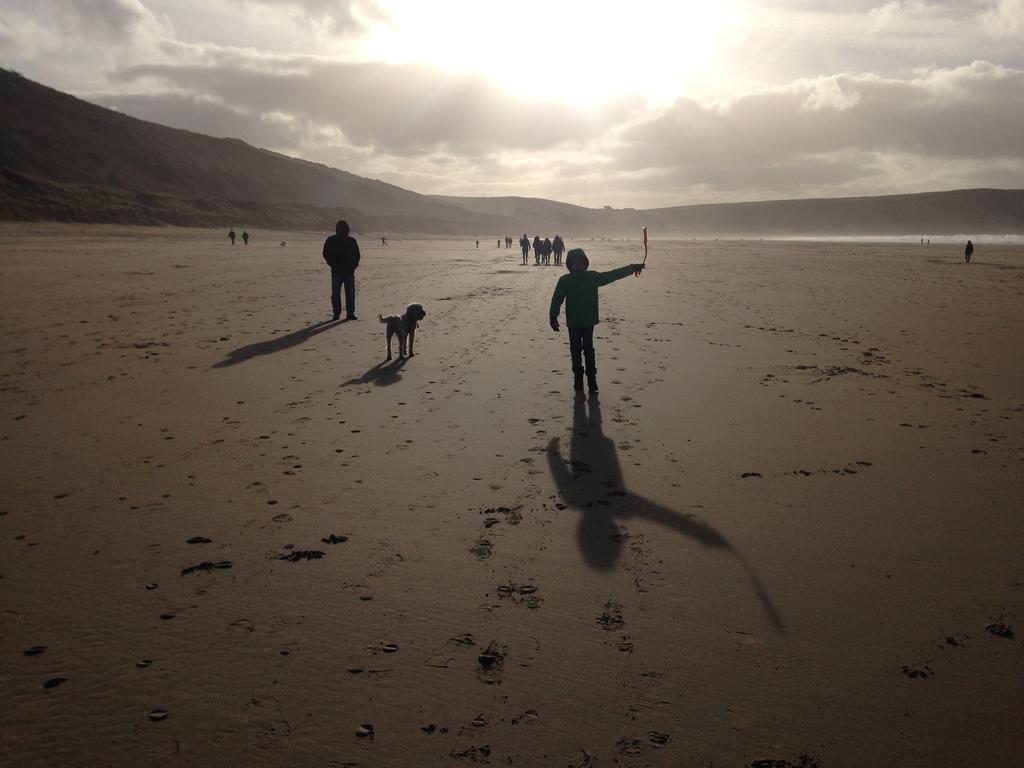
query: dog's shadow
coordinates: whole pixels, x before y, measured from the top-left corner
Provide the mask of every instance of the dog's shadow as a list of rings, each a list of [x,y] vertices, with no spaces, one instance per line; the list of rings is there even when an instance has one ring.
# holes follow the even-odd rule
[[[339,386],[348,386],[372,383],[377,386],[389,386],[401,380],[401,370],[409,358],[395,358],[397,359],[379,362],[361,376],[344,382]]]

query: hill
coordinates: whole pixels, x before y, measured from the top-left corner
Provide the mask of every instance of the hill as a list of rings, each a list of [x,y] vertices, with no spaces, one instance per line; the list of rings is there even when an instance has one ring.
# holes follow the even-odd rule
[[[537,198],[506,197],[482,198],[424,195],[326,166],[254,147],[237,139],[217,138],[146,122],[84,101],[0,69],[0,103],[4,104],[5,118],[0,124],[0,219],[330,230],[337,218],[347,217],[355,230],[487,237],[509,233],[561,233],[568,237],[634,235],[644,223],[660,236],[713,236],[932,235],[969,233],[1024,234],[1024,190],[979,189],[892,196],[729,203],[650,209],[594,209]]]
[[[659,230],[708,236],[713,234],[789,236],[939,235],[974,233],[999,234],[1024,234],[1024,190],[974,189],[886,196],[773,201],[665,208],[645,212],[648,218]]]
[[[142,121],[83,101],[31,81],[9,71],[0,71],[0,97],[7,117],[0,126],[0,218],[13,219],[186,224],[315,227],[332,226],[340,209],[353,218],[353,226],[390,229],[393,224],[432,226],[438,233],[479,231],[481,227],[499,225],[482,216],[385,183],[251,146],[237,139],[220,139]]]

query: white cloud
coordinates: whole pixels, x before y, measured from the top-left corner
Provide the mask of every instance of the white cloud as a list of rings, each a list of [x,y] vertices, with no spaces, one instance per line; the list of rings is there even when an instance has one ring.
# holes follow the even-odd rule
[[[5,16],[17,26],[31,21],[31,26],[45,28],[66,40],[76,40],[76,36],[86,36],[91,43],[116,44],[128,42],[139,36],[157,37],[167,31],[161,21],[139,0],[5,0]]]
[[[745,199],[816,194],[860,194],[970,186],[1024,186],[1024,73],[1024,0],[782,0],[732,0],[736,21],[721,33],[710,79],[677,83],[679,98],[658,110],[639,93],[606,92],[603,108],[574,106],[550,83],[514,96],[474,70],[469,56],[464,71],[429,63],[430,44],[401,64],[368,59],[372,34],[409,20],[385,15],[405,7],[390,0],[4,0],[0,10],[0,57],[5,65],[34,79],[149,120],[220,136],[229,136],[426,192],[542,196],[592,204],[665,205],[703,199]],[[498,29],[488,31],[500,56],[549,56],[553,66],[588,40],[543,29],[543,40],[559,40],[557,50],[504,39]],[[642,56],[642,37],[629,32],[621,50],[608,49],[608,56]],[[449,13],[448,0],[434,0],[430,14]],[[437,46],[458,47],[459,39],[437,39]]]
[[[372,0],[230,0],[247,13],[266,14],[273,18],[279,17],[279,10],[306,22],[326,22],[331,32],[338,34],[356,34],[366,30],[368,23],[375,22],[388,21],[390,17]]]
[[[330,62],[308,58],[244,58],[226,56],[220,63],[201,66],[141,65],[122,69],[116,76],[127,85],[140,81],[152,86],[201,95],[255,115],[276,111],[339,129],[354,146],[372,147],[389,154],[410,155],[441,148],[474,156],[507,149],[545,149],[567,142],[581,143],[602,135],[628,105],[613,106],[599,114],[569,109],[552,98],[539,98],[525,104],[479,77],[462,76],[420,65],[397,65]]]
[[[682,99],[658,119],[627,132],[616,161],[623,171],[658,170],[652,181],[666,189],[696,186],[728,192],[777,190],[774,196],[844,188],[869,178],[885,191],[897,183],[901,163],[921,173],[919,189],[927,189],[928,179],[950,179],[951,173],[939,171],[953,163],[962,184],[981,184],[993,167],[1019,168],[1024,151],[1024,72],[978,62],[964,67],[926,71],[907,79],[850,74],[796,81],[788,86],[746,94],[713,106]]]
[[[977,13],[970,3],[941,4],[922,0],[892,0],[869,11],[868,16],[871,32],[875,34],[889,34],[896,33],[902,36],[929,35],[952,35],[966,18]]]
[[[1024,38],[1024,0],[999,0],[981,16],[982,23],[990,35],[997,39],[1017,39]]]

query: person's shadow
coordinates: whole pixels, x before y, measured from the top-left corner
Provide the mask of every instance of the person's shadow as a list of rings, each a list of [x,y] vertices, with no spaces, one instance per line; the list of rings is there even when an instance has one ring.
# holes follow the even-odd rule
[[[394,358],[396,359],[379,362],[361,376],[342,382],[340,386],[348,386],[373,383],[378,386],[387,386],[398,382],[401,378],[400,372],[408,358]]]
[[[773,603],[751,567],[718,530],[693,516],[683,514],[625,489],[614,440],[603,434],[600,404],[596,394],[587,401],[579,394],[574,403],[569,462],[562,457],[559,437],[549,440],[547,455],[550,471],[565,504],[581,514],[577,535],[579,547],[587,564],[598,570],[611,570],[620,555],[623,540],[615,521],[631,518],[644,518],[665,526],[705,546],[726,551],[743,567],[775,631],[784,633],[784,625]]]
[[[214,364],[212,368],[223,368],[238,364],[255,357],[275,353],[303,343],[312,337],[344,322],[340,320],[329,320],[316,323],[283,336],[238,348],[227,353],[224,359]]]

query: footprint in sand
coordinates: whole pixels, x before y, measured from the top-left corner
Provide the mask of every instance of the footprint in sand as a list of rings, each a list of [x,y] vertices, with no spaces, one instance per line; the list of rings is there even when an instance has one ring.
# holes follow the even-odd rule
[[[491,753],[491,748],[487,745],[473,746],[463,750],[451,750],[448,756],[458,759],[467,759],[474,763],[479,762],[488,763]]]
[[[529,724],[538,720],[540,716],[536,709],[529,709],[512,718],[511,725]]]
[[[605,605],[603,613],[596,619],[597,624],[607,631],[614,631],[622,628],[625,624],[622,614],[622,608],[621,604],[612,600],[608,600]]]
[[[507,507],[501,506],[494,508],[486,508],[479,511],[480,514],[485,516],[485,527],[490,527],[499,522],[503,521],[509,525],[516,525],[520,524],[522,520],[522,516],[521,512],[523,505],[521,504],[513,507]]]
[[[636,756],[643,753],[643,743],[638,739],[630,737],[621,737],[616,743],[616,749],[620,755],[629,756]]]
[[[818,768],[818,763],[816,759],[806,754],[801,754],[794,757],[793,760],[781,759],[761,759],[753,761],[750,765],[750,768]]]
[[[906,677],[913,679],[926,679],[935,675],[933,671],[926,662],[917,664],[901,666],[900,670]]]
[[[491,641],[485,650],[479,654],[477,676],[480,681],[486,684],[501,684],[502,669],[506,658],[506,649],[498,647],[496,641]]]
[[[1012,628],[1000,622],[995,622],[984,627],[989,633],[997,637],[1013,640],[1016,637]]]
[[[569,764],[569,768],[592,768],[598,765],[598,758],[584,749],[580,749]]]
[[[512,603],[517,605],[523,604],[532,609],[539,608],[544,601],[540,598],[535,596],[538,587],[531,584],[520,585],[510,581],[497,587],[497,591],[499,599],[509,598]]]
[[[648,735],[648,743],[655,748],[663,748],[670,741],[670,735],[651,730]]]
[[[488,538],[482,537],[468,550],[477,557],[478,560],[483,560],[488,558],[491,556],[493,548],[493,544]]]

